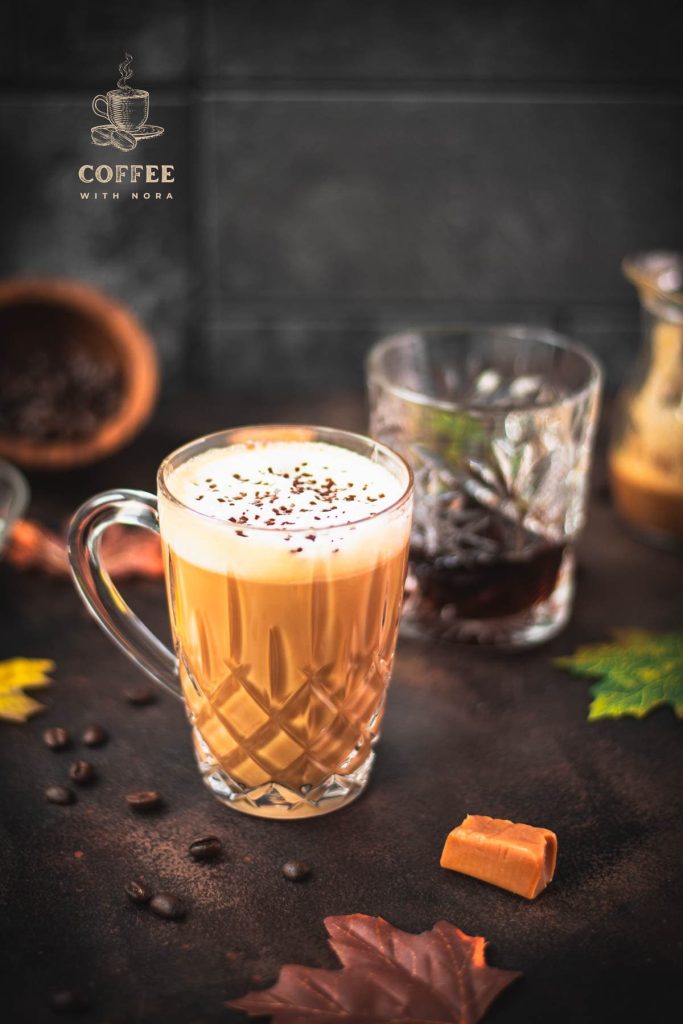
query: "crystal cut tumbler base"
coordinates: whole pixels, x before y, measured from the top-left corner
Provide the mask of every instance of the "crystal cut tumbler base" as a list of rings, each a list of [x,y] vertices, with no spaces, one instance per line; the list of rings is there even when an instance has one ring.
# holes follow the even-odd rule
[[[551,595],[524,612],[493,619],[466,619],[458,617],[453,606],[447,605],[437,611],[426,604],[416,583],[409,579],[409,594],[403,611],[402,635],[419,639],[425,638],[478,645],[494,645],[499,648],[524,648],[546,642],[560,632],[568,622],[571,613],[574,593],[574,576],[575,556],[570,549],[564,554],[556,585]]]
[[[211,754],[196,726],[193,730],[195,752],[203,782],[216,798],[233,809],[256,817],[285,820],[291,820],[320,816],[337,810],[353,802],[363,791],[367,785],[375,755],[372,750],[360,767],[350,774],[331,774],[315,786],[307,787],[297,790],[276,781],[269,781],[256,787],[245,787],[223,770]]]

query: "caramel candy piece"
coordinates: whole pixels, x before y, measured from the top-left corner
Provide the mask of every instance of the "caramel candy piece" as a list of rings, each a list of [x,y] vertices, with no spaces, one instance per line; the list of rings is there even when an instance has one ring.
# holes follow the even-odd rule
[[[442,867],[460,872],[506,889],[529,899],[535,898],[553,879],[557,854],[557,837],[551,830],[478,815],[469,815],[447,836],[440,862]]]

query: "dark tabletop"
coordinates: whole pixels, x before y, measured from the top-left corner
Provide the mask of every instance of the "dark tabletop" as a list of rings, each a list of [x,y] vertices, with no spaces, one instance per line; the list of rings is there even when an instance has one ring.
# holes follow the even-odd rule
[[[224,1007],[227,1000],[275,979],[282,964],[337,965],[325,942],[324,916],[357,912],[383,916],[403,930],[423,931],[442,918],[490,941],[489,962],[525,975],[501,996],[486,1019],[492,1023],[674,1021],[681,996],[681,725],[666,708],[642,720],[586,721],[589,681],[563,674],[549,660],[622,625],[664,630],[681,626],[681,561],[632,541],[615,519],[598,468],[588,526],[581,544],[578,597],[572,623],[546,647],[514,655],[401,641],[373,778],[366,794],[348,809],[316,820],[280,824],[231,812],[213,799],[198,778],[182,707],[163,693],[151,707],[131,708],[122,697],[122,687],[145,681],[87,617],[70,583],[0,566],[0,657],[52,657],[58,664],[53,687],[35,693],[48,710],[23,727],[0,723],[1,1020],[34,1024],[55,1019],[47,1003],[51,990],[78,987],[91,993],[92,1006],[82,1019],[104,1024],[223,1024],[244,1019]],[[363,409],[353,398],[255,406],[180,399],[166,404],[144,435],[131,447],[92,469],[55,476],[33,475],[33,516],[57,524],[87,495],[114,485],[153,489],[156,464],[176,444],[213,428],[263,420],[316,421],[362,429]],[[534,903],[438,867],[444,837],[469,811],[548,827],[558,834],[559,858],[555,881]],[[112,733],[108,745],[84,754],[97,765],[100,779],[69,808],[45,803],[44,786],[65,780],[72,754],[47,750],[40,737],[47,725],[63,725],[75,733],[94,720]],[[122,889],[128,878],[139,877],[185,898],[190,910],[183,923],[166,922],[131,906]],[[136,610],[159,632],[167,631],[161,583],[137,582],[123,588]],[[167,807],[157,816],[137,817],[126,808],[124,793],[145,787],[161,790]],[[215,864],[195,864],[187,856],[188,841],[208,831],[223,839],[226,856]],[[311,880],[298,885],[284,880],[278,868],[289,857],[304,858],[315,868]]]

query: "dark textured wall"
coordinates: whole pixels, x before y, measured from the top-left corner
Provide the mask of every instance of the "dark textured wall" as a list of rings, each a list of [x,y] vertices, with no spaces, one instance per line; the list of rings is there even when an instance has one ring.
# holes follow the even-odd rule
[[[225,391],[357,387],[362,381],[362,354],[374,338],[399,325],[467,319],[531,321],[555,326],[589,343],[606,362],[613,383],[638,342],[637,305],[618,268],[623,254],[640,248],[683,248],[682,4],[620,0],[356,2],[352,0],[229,0],[95,3],[77,0],[56,4],[7,0],[0,15],[0,125],[2,131],[0,273],[58,273],[82,277],[118,295],[138,312],[153,334],[164,362],[167,387],[209,387]],[[175,163],[174,201],[82,201],[75,171],[84,161],[127,162],[132,158],[90,143],[91,97],[112,87],[125,49],[135,56],[135,84],[151,90],[151,122],[165,126],[163,138],[140,144],[134,160]]]

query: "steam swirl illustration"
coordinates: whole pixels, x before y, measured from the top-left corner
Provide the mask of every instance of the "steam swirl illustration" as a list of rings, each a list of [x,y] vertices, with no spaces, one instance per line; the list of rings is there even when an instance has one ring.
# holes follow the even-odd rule
[[[119,65],[118,69],[120,77],[117,83],[117,89],[130,90],[132,87],[128,85],[129,78],[132,78],[134,73],[132,69],[133,56],[126,52],[124,59]]]
[[[149,106],[149,94],[147,90],[132,87],[129,83],[133,75],[133,56],[125,51],[124,58],[118,67],[119,77],[116,87],[104,95],[100,94],[92,100],[92,111],[106,122],[91,128],[91,139],[94,144],[100,146],[112,146],[124,152],[129,152],[136,148],[139,141],[155,138],[163,134],[164,129],[157,125],[148,124]]]

